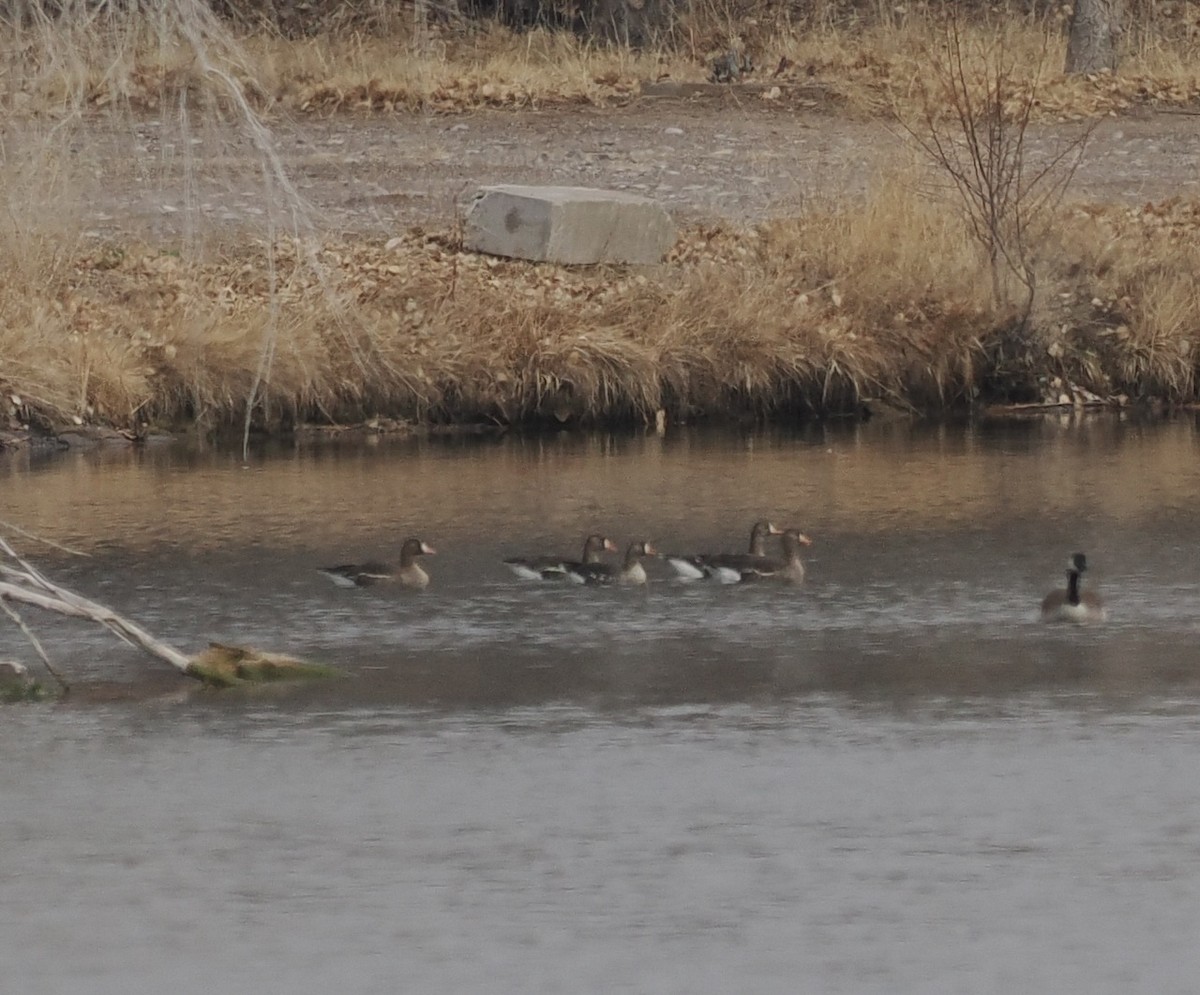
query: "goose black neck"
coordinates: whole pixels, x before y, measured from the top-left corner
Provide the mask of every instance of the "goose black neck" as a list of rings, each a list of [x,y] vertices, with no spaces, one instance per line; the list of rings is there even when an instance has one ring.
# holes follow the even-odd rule
[[[1068,571],[1067,600],[1068,604],[1075,606],[1080,604],[1080,584],[1081,576],[1079,572],[1075,570]]]

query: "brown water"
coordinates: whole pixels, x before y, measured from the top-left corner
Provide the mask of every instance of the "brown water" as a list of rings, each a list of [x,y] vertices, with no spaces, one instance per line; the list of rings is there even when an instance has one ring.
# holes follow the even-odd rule
[[[1200,965],[1193,918],[1200,903],[1200,655],[1197,644],[1200,434],[1192,420],[1155,424],[1067,420],[964,427],[859,426],[788,434],[725,434],[314,444],[241,462],[227,453],[170,448],[10,457],[0,468],[0,517],[87,552],[86,560],[47,550],[36,557],[52,576],[123,611],[187,650],[213,639],[253,643],[339,664],[348,677],[316,686],[237,693],[181,692],[174,674],[82,624],[36,618],[51,655],[79,684],[73,701],[0,709],[0,953],[5,991],[24,992],[1193,992]],[[575,549],[590,528],[675,549],[739,548],[757,516],[801,526],[815,538],[802,591],[676,584],[658,567],[647,591],[587,590],[520,583],[498,563],[507,554]],[[420,595],[334,589],[313,568],[394,549],[412,532],[438,547],[431,588]],[[1092,581],[1110,600],[1110,623],[1092,631],[1039,625],[1035,607],[1076,548],[1088,552]],[[0,657],[30,657],[15,630],[0,627]]]

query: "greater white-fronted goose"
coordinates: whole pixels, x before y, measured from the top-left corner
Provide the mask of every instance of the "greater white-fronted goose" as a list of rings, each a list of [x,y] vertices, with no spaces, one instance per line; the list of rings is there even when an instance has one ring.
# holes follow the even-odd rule
[[[1041,606],[1041,617],[1043,621],[1068,621],[1080,623],[1101,622],[1105,620],[1106,613],[1102,600],[1094,592],[1081,590],[1081,577],[1087,568],[1086,556],[1082,553],[1074,553],[1068,561],[1066,590],[1058,589],[1046,595]]]
[[[320,573],[327,577],[338,586],[349,587],[364,587],[379,584],[398,584],[407,588],[420,589],[427,586],[430,579],[428,573],[415,561],[418,556],[435,554],[436,550],[418,538],[409,538],[403,543],[399,566],[394,566],[376,561],[370,561],[360,564],[349,564],[318,569]]]
[[[586,538],[580,559],[576,561],[561,557],[547,556],[507,558],[503,562],[519,577],[530,580],[554,580],[569,579],[571,569],[599,563],[604,552],[615,552],[618,548],[610,539],[599,534],[591,534]]]
[[[573,579],[585,584],[598,585],[620,584],[625,585],[645,585],[648,579],[642,560],[645,557],[653,557],[659,555],[651,543],[644,541],[635,541],[628,546],[623,562],[619,565],[607,562],[598,562],[574,565],[569,571]]]
[[[770,522],[763,520],[755,523],[751,529],[748,552],[743,554],[731,553],[684,555],[668,555],[666,559],[681,580],[715,579],[725,583],[741,582],[743,570],[751,569],[766,558],[766,540],[768,536],[782,535],[782,531]]]
[[[811,538],[797,529],[790,528],[783,531],[780,537],[783,554],[781,558],[763,557],[741,571],[742,582],[761,581],[770,581],[786,583],[798,583],[804,581],[805,569],[800,553],[801,548],[812,544]]]

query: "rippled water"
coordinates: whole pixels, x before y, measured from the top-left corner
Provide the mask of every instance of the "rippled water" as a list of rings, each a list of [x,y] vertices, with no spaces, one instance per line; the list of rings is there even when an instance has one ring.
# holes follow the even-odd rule
[[[0,467],[0,517],[90,554],[35,553],[45,570],[191,651],[211,639],[253,643],[339,664],[348,676],[323,685],[220,694],[183,688],[174,674],[82,624],[28,616],[78,688],[66,703],[0,709],[0,956],[7,990],[26,992],[230,991],[679,992],[1192,992],[1199,965],[1193,916],[1200,896],[1200,655],[1197,644],[1200,435],[1191,420],[1150,425],[1105,419],[949,427],[874,425],[787,433],[310,443],[242,465],[226,453],[175,448],[13,457]],[[595,590],[520,583],[499,564],[504,555],[576,549],[589,529],[678,550],[741,548],[751,521],[763,515],[805,528],[815,540],[803,590],[678,585],[656,564],[648,590]],[[438,547],[426,593],[334,589],[313,568],[395,549],[414,532]],[[1037,604],[1075,549],[1085,549],[1112,616],[1104,628],[1045,627],[1035,621]],[[12,627],[0,629],[0,657],[31,658]]]

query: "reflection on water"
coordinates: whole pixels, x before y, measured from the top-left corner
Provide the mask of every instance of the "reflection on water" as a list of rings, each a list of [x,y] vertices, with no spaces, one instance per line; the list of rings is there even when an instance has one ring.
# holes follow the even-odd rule
[[[412,703],[508,704],[650,695],[655,701],[732,700],[827,690],[856,694],[1008,692],[1060,683],[1121,694],[1192,681],[1198,577],[1192,552],[1200,536],[1200,480],[1196,425],[1187,419],[1153,426],[1105,420],[1006,422],[974,428],[896,424],[815,428],[800,432],[380,441],[374,445],[324,440],[261,456],[245,467],[228,454],[172,448],[103,451],[9,462],[1,516],[90,555],[86,560],[43,553],[48,570],[185,647],[201,647],[209,638],[264,644],[335,662],[361,677],[335,694]],[[500,564],[505,555],[577,551],[582,535],[595,528],[624,542],[645,536],[667,551],[741,549],[750,521],[765,516],[810,532],[809,579],[802,590],[678,583],[657,563],[649,590],[591,590],[520,582]],[[428,562],[434,582],[424,594],[333,589],[315,567],[370,556],[394,557],[408,534],[420,534],[440,549]],[[1079,548],[1093,565],[1086,580],[1109,597],[1112,622],[1100,632],[1060,631],[1032,623],[1042,594],[1061,583],[1066,556]],[[125,680],[146,672],[146,665],[83,626],[60,622],[55,649],[79,676]]]
[[[879,424],[792,432],[309,443],[242,464],[226,453],[175,448],[6,457],[0,464],[0,517],[90,554],[36,553],[48,572],[190,650],[211,638],[264,645],[341,665],[346,679],[291,689],[183,693],[175,675],[81,623],[37,619],[49,651],[82,688],[72,702],[0,709],[0,962],[13,992],[319,992],[1191,992],[1200,963],[1192,925],[1200,881],[1200,784],[1194,774],[1200,711],[1196,624],[1200,479],[1195,423],[1136,424],[1103,419],[958,427]],[[765,515],[815,537],[803,589],[676,584],[660,563],[647,590],[596,590],[519,582],[499,562],[505,555],[576,550],[589,529],[681,551],[742,548],[750,522]],[[334,589],[314,568],[369,555],[393,556],[414,531],[438,547],[424,593]],[[1085,550],[1112,620],[1100,629],[1043,626],[1036,607],[1075,549]],[[0,658],[30,656],[12,627],[0,630]]]

